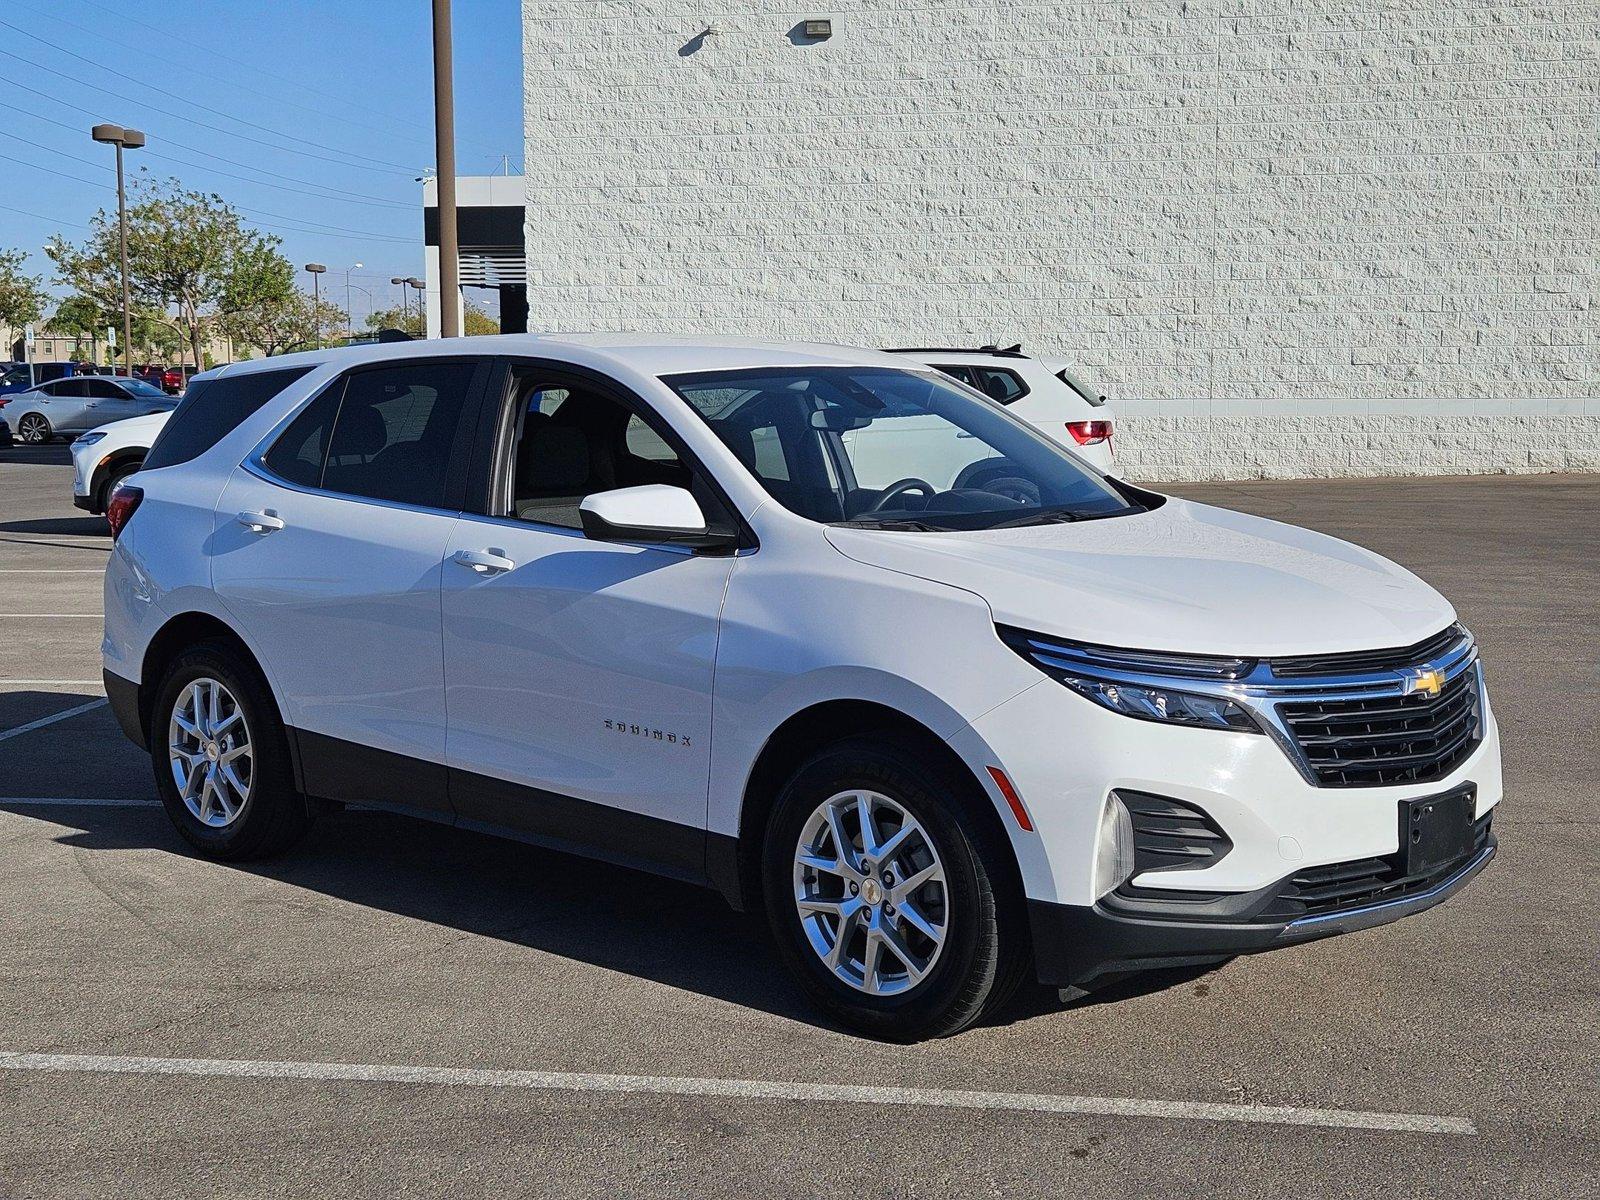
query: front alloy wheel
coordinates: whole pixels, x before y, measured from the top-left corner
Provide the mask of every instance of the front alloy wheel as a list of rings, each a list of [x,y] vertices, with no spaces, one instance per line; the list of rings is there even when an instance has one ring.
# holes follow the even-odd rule
[[[229,690],[216,679],[201,677],[187,684],[179,695],[169,722],[168,752],[174,783],[187,810],[201,823],[212,828],[223,829],[238,819],[250,797],[253,774],[252,743],[243,708]]]
[[[948,1036],[999,1008],[1014,991],[1028,967],[1026,928],[1014,858],[992,803],[957,759],[924,739],[889,732],[853,737],[828,746],[799,767],[778,794],[762,834],[762,894],[777,954],[812,1000],[839,1023],[869,1035],[899,1041]]]
[[[39,445],[48,442],[52,435],[50,424],[45,417],[37,413],[28,413],[19,418],[18,437],[24,444]]]
[[[949,902],[943,862],[925,830],[904,807],[883,794],[867,789],[837,793],[818,806],[801,831],[794,858],[794,905],[813,951],[839,981],[868,995],[893,995],[917,986],[937,962],[946,942]]]

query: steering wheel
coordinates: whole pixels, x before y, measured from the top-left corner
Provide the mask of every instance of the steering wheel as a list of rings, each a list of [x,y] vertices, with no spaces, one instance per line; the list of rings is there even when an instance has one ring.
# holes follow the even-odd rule
[[[937,489],[922,479],[914,477],[907,477],[890,484],[875,501],[864,512],[868,514],[883,511],[891,502],[910,492],[920,492],[930,499],[937,493]]]

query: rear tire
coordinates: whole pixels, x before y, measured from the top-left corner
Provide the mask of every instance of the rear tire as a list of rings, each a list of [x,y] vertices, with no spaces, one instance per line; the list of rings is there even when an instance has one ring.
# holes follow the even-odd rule
[[[975,806],[989,803],[971,779],[906,739],[861,737],[844,741],[814,756],[798,770],[780,794],[765,833],[762,867],[765,906],[779,956],[812,1001],[838,1023],[873,1037],[904,1042],[952,1035],[1002,1006],[1016,990],[1028,965],[1024,924],[1009,865],[1010,849]],[[871,840],[862,836],[861,796],[874,827]]]
[[[170,820],[188,842],[207,857],[236,861],[265,857],[281,852],[299,840],[311,823],[307,802],[295,789],[287,735],[269,689],[254,664],[225,642],[205,642],[189,647],[172,660],[157,687],[148,733],[157,789]]]
[[[49,443],[54,438],[54,432],[47,418],[37,413],[28,413],[19,418],[17,434],[18,440],[28,445],[41,445]]]

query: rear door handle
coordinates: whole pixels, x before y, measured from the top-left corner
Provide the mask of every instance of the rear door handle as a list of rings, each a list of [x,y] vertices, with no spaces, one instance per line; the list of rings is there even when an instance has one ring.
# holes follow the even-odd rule
[[[459,565],[467,567],[482,575],[492,575],[513,570],[517,564],[495,549],[485,550],[471,550],[463,549],[455,552],[451,560]]]
[[[255,512],[248,511],[237,514],[236,519],[237,523],[252,531],[262,535],[285,528],[285,522],[273,513],[269,512]]]

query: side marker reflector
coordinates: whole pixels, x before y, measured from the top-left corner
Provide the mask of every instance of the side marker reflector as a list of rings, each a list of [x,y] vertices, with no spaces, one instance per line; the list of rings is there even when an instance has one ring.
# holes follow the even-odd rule
[[[1034,828],[1026,809],[1010,780],[1000,768],[990,765],[987,769],[1001,793],[1007,802],[1019,827],[1026,832],[1033,832]]]

